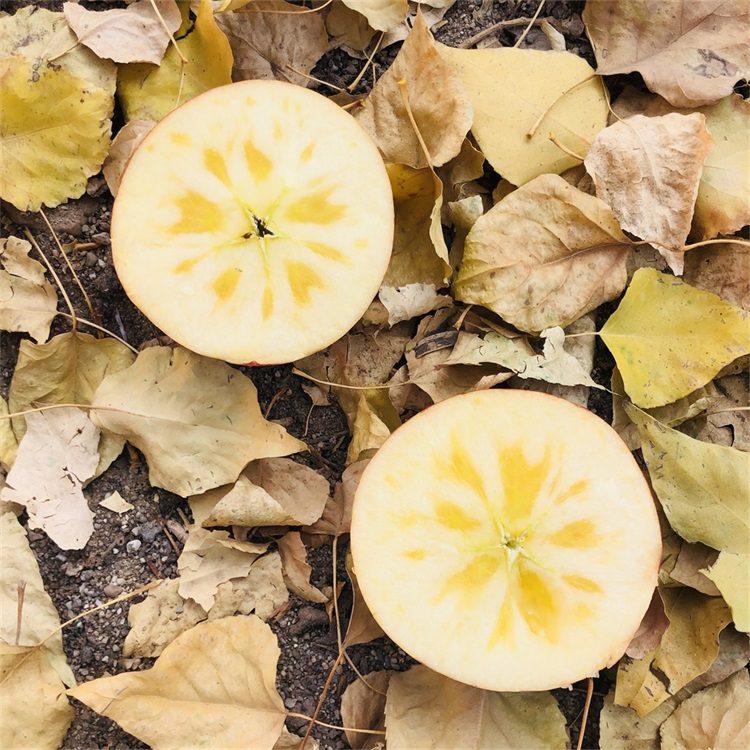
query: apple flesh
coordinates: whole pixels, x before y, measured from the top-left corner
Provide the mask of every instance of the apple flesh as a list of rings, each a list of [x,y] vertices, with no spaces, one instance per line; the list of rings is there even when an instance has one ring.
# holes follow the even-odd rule
[[[113,211],[111,233],[114,265],[127,295],[154,324],[179,343],[195,352],[235,363],[271,364],[291,361],[318,351],[339,338],[357,322],[376,294],[390,260],[394,227],[392,192],[384,164],[373,142],[350,115],[321,95],[293,85],[275,81],[252,80],[212,89],[184,104],[155,126],[133,155],[122,180]]]
[[[661,535],[652,494],[630,451],[611,427],[591,413],[564,400],[543,393],[499,389],[466,394],[443,401],[412,418],[390,436],[365,469],[355,497],[351,529],[351,551],[360,589],[375,619],[396,644],[428,667],[458,681],[493,691],[538,691],[568,685],[613,664],[622,656],[648,607],[656,584],[661,555]]]

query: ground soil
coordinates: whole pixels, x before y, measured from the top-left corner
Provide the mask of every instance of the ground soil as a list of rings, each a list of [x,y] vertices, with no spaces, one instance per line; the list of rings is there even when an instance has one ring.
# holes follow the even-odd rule
[[[47,588],[63,621],[158,578],[177,576],[176,562],[181,546],[168,531],[168,522],[180,523],[189,511],[184,500],[149,485],[146,463],[135,451],[125,452],[103,476],[89,484],[86,492],[91,507],[98,510],[94,534],[83,551],[60,551],[43,533],[28,532]],[[101,176],[92,179],[84,196],[45,213],[62,243],[78,243],[70,256],[103,326],[137,347],[162,335],[126,298],[112,266],[109,238],[112,199]],[[262,410],[314,449],[302,459],[334,483],[344,468],[349,437],[344,416],[335,404],[310,410],[310,402],[289,366],[244,368],[257,387]],[[271,623],[281,649],[277,686],[289,710],[309,715],[313,713],[336,656],[336,639],[322,605],[312,605],[293,596],[291,606]],[[124,660],[120,652],[128,630],[127,613],[134,599],[103,609],[64,628],[64,645],[75,676],[81,682],[117,672],[151,667],[152,660]],[[500,20],[533,16],[538,3],[495,0],[458,0],[434,34],[441,42],[455,46]],[[68,750],[95,748],[122,750],[146,747],[113,723],[76,702],[76,717],[63,746]],[[41,215],[19,212],[3,204],[2,235],[31,233],[55,266],[80,315],[88,317],[85,305]],[[566,37],[568,48],[594,62],[580,16],[584,2],[548,1],[543,11]],[[389,641],[381,640],[349,650],[361,673],[382,669],[404,670],[414,663]],[[337,49],[329,53],[315,69],[314,76],[343,87],[355,79],[364,63]],[[355,676],[347,664],[336,671],[319,717],[325,722],[341,724],[339,709],[342,692]],[[568,721],[574,747],[579,734],[586,684],[554,692]],[[594,700],[586,730],[585,748],[598,748],[598,712],[611,680],[605,674],[595,681]],[[6,398],[21,336],[3,335],[0,390]],[[332,585],[331,548],[310,550],[313,583],[320,587]],[[98,508],[98,503],[116,489],[136,508],[121,516]],[[343,732],[318,727],[312,732],[324,749],[337,750],[348,747]],[[613,365],[605,349],[598,349],[594,377],[606,385]],[[381,75],[396,55],[397,44],[375,57],[375,76]],[[607,419],[610,407],[606,395],[595,394],[589,407]],[[523,27],[510,27],[494,35],[501,45],[512,45]],[[303,720],[288,720],[288,729],[299,733],[307,726]],[[32,2],[2,2],[2,9],[11,12]],[[84,6],[101,10],[120,3],[82,2]],[[52,333],[70,330],[66,320],[58,317]],[[45,7],[59,10],[60,2],[36,2]],[[365,75],[360,90],[366,91],[373,78]],[[347,580],[343,565],[339,564],[339,580]],[[341,602],[345,616],[349,600],[345,594]],[[529,34],[531,43],[539,32]]]

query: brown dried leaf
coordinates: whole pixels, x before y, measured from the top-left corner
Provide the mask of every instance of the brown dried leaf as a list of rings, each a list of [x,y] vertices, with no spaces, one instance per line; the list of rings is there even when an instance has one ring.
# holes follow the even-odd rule
[[[130,158],[137,147],[154,126],[155,122],[148,120],[129,120],[118,132],[112,142],[107,156],[102,167],[102,171],[109,189],[113,196],[117,195],[121,178]]]
[[[589,2],[582,15],[598,61],[597,74],[612,75],[639,71],[650,88],[676,106],[689,107],[713,103],[732,93],[735,83],[750,74],[750,12],[745,0],[729,0],[719,3],[707,3],[702,0],[664,0],[658,3],[644,3],[640,0],[621,0],[616,3]]]
[[[654,593],[648,609],[640,625],[626,651],[628,657],[634,659],[641,659],[648,653],[656,650],[669,624],[669,620],[665,613],[662,599],[658,589]]]
[[[626,283],[625,265],[631,243],[622,233],[612,212],[603,202],[574,188],[557,175],[542,175],[510,194],[477,221],[467,237],[463,260],[453,287],[454,296],[463,302],[485,306],[519,329],[534,332],[557,326],[565,327],[578,318],[621,293]]]
[[[291,591],[302,598],[315,603],[324,603],[328,601],[328,597],[310,583],[310,575],[312,568],[307,562],[306,548],[301,539],[299,532],[289,532],[277,540],[278,547],[282,562],[284,577],[288,587]]]
[[[659,117],[634,116],[617,122],[601,131],[594,140],[584,162],[594,181],[597,196],[611,207],[622,229],[642,239],[659,241],[670,249],[658,247],[659,252],[665,257],[676,274],[682,274],[684,258],[683,246],[689,233],[704,160],[714,143],[705,126],[705,117],[700,114],[682,115],[673,113]]]
[[[222,13],[216,16],[216,24],[227,35],[234,57],[232,77],[234,81],[254,79],[276,79],[307,87],[312,82],[308,75],[328,49],[328,41],[322,15],[280,0],[255,0],[241,11]]]
[[[375,141],[387,163],[407,165],[416,169],[443,165],[459,153],[472,122],[473,112],[469,97],[461,80],[441,58],[423,17],[418,13],[414,26],[394,62],[353,115]],[[427,148],[429,159],[425,155],[407,112],[402,91],[403,86],[417,128]],[[353,6],[359,10],[359,1]]]
[[[356,680],[347,687],[341,699],[341,713],[343,724],[348,727],[381,731],[385,731],[385,713],[386,693],[392,672],[383,670],[369,673],[363,677]],[[372,750],[378,742],[382,742],[382,737],[357,732],[352,729],[346,729],[346,736],[352,750]]]
[[[408,0],[343,0],[344,4],[366,17],[370,25],[375,29],[381,31],[387,31],[393,28],[403,21],[408,11]]]
[[[683,280],[692,286],[712,292],[732,304],[750,311],[750,248],[736,245],[737,244],[716,243],[691,250],[686,254]]]

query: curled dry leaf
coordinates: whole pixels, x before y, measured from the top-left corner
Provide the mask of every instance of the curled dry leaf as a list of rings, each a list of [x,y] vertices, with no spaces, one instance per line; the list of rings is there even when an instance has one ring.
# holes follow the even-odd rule
[[[725,302],[715,295],[692,287],[673,277],[648,268],[636,271],[623,299],[600,331],[600,335],[616,360],[627,393],[637,406],[651,408],[676,401],[712,380],[724,366],[750,351],[750,329],[747,312]]]
[[[385,286],[380,288],[378,296],[388,312],[388,324],[392,326],[399,322],[422,316],[437,309],[450,306],[451,302],[448,296],[438,294],[435,284],[427,284],[418,282],[399,287]]]
[[[68,686],[76,685],[75,680],[64,653],[58,613],[44,586],[36,558],[29,545],[25,531],[13,513],[7,512],[0,517],[0,640],[8,645],[16,643],[23,648],[34,648],[44,641],[38,652],[44,655],[61,680]],[[17,617],[20,583],[25,584],[23,599],[23,614],[20,631],[17,631]],[[4,699],[0,705],[7,705]]]
[[[664,561],[660,573],[660,580],[681,585],[688,586],[711,596],[719,596],[720,592],[711,580],[705,576],[703,570],[714,563],[719,555],[717,551],[701,543],[690,543],[682,540],[672,568],[672,561]]]
[[[658,247],[659,252],[666,258],[675,274],[682,274],[684,259],[683,246],[689,233],[704,160],[714,143],[705,126],[705,117],[698,113],[687,115],[673,113],[657,117],[635,116],[615,123],[601,131],[594,140],[584,162],[594,181],[597,196],[611,207],[622,229],[642,239],[656,240],[669,248]]]
[[[309,74],[328,49],[328,41],[322,15],[280,0],[254,0],[243,11],[223,13],[216,16],[216,24],[226,35],[233,52],[234,60],[232,77],[234,81],[254,79],[276,79],[304,86],[311,84]]]
[[[317,603],[324,603],[328,601],[328,597],[322,592],[310,583],[310,575],[312,568],[307,562],[306,548],[301,539],[299,532],[289,532],[277,540],[278,547],[282,562],[284,578],[289,589],[298,596],[309,601]]]
[[[37,345],[22,340],[9,394],[9,409],[14,413],[41,406],[67,404],[91,405],[95,390],[106,376],[120,371],[133,364],[134,356],[128,347],[112,338],[98,339],[92,336],[72,331],[54,337],[45,344]],[[103,429],[99,445],[100,461],[94,476],[99,476],[123,450],[124,439]],[[26,432],[25,416],[13,417],[12,424],[16,435],[20,440]]]
[[[282,700],[275,688],[276,669],[279,653],[276,637],[267,625],[255,616],[236,616],[199,624],[180,636],[167,647],[150,670],[96,679],[68,692],[101,715],[112,719],[128,732],[157,750],[176,750],[187,747],[208,746],[226,748],[272,749],[281,732],[286,714]]]
[[[394,28],[402,22],[408,13],[408,0],[342,0],[345,5],[365,16],[370,26],[379,31],[387,31]]]
[[[93,515],[82,492],[82,485],[94,476],[100,459],[97,450],[99,442],[99,432],[82,410],[72,407],[50,411],[27,414],[27,431],[20,443],[15,461],[7,477],[7,486],[0,491],[0,499],[24,505],[29,515],[29,522],[32,528],[41,529],[62,549],[82,549],[93,532]]]
[[[608,109],[604,89],[594,75],[594,71],[583,58],[569,52],[545,52],[527,49],[501,48],[474,50],[462,50],[438,45],[439,54],[458,74],[468,89],[474,109],[472,132],[485,156],[498,173],[515,185],[521,185],[545,173],[560,173],[578,164],[579,160],[565,153],[548,138],[551,132],[570,151],[584,156],[593,138],[606,124]]]
[[[209,89],[230,83],[233,58],[228,40],[215,21],[210,0],[202,0],[194,23],[187,18],[187,4],[182,4],[183,22],[177,34],[179,50],[188,61],[184,68],[178,53],[173,45],[168,48],[159,67],[146,63],[132,63],[120,66],[118,73],[118,95],[126,120],[151,120],[157,122],[178,106]]]
[[[669,620],[665,613],[663,602],[659,590],[656,588],[648,609],[640,625],[626,651],[626,656],[633,659],[640,659],[648,653],[656,650],[666,629],[669,624]]]
[[[0,397],[0,463],[6,471],[11,467],[16,457],[18,446],[18,442],[12,428],[9,417],[9,411],[7,402],[4,398]]]
[[[31,246],[30,242],[14,237],[0,239],[0,304],[0,329],[15,332],[28,332],[37,343],[42,343],[47,340],[51,323],[57,312],[57,294],[55,288],[46,281],[42,264],[28,256]]]
[[[190,498],[190,504],[195,523],[203,527],[222,526],[241,526],[246,527],[312,524],[320,518],[329,496],[328,482],[311,468],[285,458],[267,458],[252,462],[243,472],[234,485],[218,488]]]
[[[180,27],[182,20],[180,11],[175,0],[137,0],[125,8],[100,11],[90,11],[73,2],[63,3],[64,16],[80,42],[101,58],[110,59],[117,63],[129,63],[136,62],[160,64],[169,43],[169,36],[166,29],[173,34]]]
[[[550,692],[503,693],[487,691],[454,681],[422,666],[418,666],[391,676],[386,699],[386,741],[390,750],[411,750],[415,748],[434,750],[471,750],[490,747],[494,750],[513,750],[517,748],[544,748],[550,750],[562,750],[569,745],[564,718]]]
[[[392,432],[400,423],[400,419],[386,393],[379,389],[373,389],[360,393],[354,418],[351,426],[352,438],[347,451],[347,464],[349,464],[371,458]]]
[[[352,589],[352,608],[344,639],[344,646],[347,647],[368,643],[386,634],[374,618],[361,592],[350,552],[346,555],[346,568]],[[352,726],[364,726],[359,723]]]
[[[347,47],[353,52],[362,54],[377,33],[375,29],[370,26],[365,16],[350,8],[342,2],[331,4],[325,17],[326,30],[331,38],[331,47],[342,46],[346,49]]]
[[[232,539],[227,531],[209,531],[199,528],[191,527],[187,540],[177,563],[180,574],[179,593],[185,599],[190,598],[196,602],[207,612],[212,608],[217,590],[219,585],[234,578],[245,578],[256,559],[266,551],[268,545],[245,542]]]
[[[639,71],[650,89],[664,97],[675,106],[690,107],[713,103],[731,94],[736,83],[750,74],[750,14],[745,0],[729,0],[719,3],[707,3],[702,0],[665,0],[657,4],[644,3],[640,0],[621,0],[616,3],[588,2],[582,16],[598,62],[597,74],[612,75]]]
[[[0,716],[1,728],[0,741],[4,748],[33,748],[37,750],[58,750],[76,713],[65,695],[65,688],[59,676],[51,665],[46,652],[26,646],[10,645],[0,640]]]
[[[305,444],[291,436],[281,427],[263,419],[257,399],[257,390],[249,379],[225,363],[200,356],[181,348],[153,347],[141,352],[132,367],[108,376],[98,388],[93,400],[95,424],[125,438],[146,455],[151,483],[185,497],[235,481],[248,462],[257,458],[280,456],[306,449]]]
[[[471,101],[460,78],[438,54],[435,43],[422,16],[418,13],[414,26],[394,62],[354,114],[359,123],[373,138],[387,163],[407,165],[416,169],[443,165],[459,153],[472,121],[473,113]],[[406,107],[404,95],[408,101],[410,110],[429,156],[425,154]]]
[[[117,194],[122,175],[132,154],[155,124],[152,120],[129,120],[118,132],[113,140],[102,168],[107,185],[114,198]]]
[[[750,675],[747,670],[740,670],[723,682],[705,689],[683,701],[660,727],[661,750],[701,750],[705,748],[742,748],[750,745],[750,723],[747,718],[750,713]]]
[[[463,302],[485,306],[519,329],[534,332],[557,326],[566,326],[586,313],[620,294],[626,285],[625,265],[631,243],[622,233],[612,212],[603,202],[574,188],[557,175],[542,175],[510,194],[477,221],[467,236],[463,259],[453,288],[454,296]]]
[[[384,670],[370,673],[357,679],[346,688],[341,700],[341,711],[342,721],[345,726],[384,732],[385,728],[385,713],[386,693],[392,672]],[[377,742],[383,742],[382,737],[358,732],[353,729],[346,729],[346,736],[352,750],[372,750]]]

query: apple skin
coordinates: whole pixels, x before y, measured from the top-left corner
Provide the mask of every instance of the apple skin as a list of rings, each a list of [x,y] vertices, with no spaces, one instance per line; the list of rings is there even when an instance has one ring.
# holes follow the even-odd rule
[[[351,551],[361,593],[377,622],[396,644],[426,666],[458,681],[493,691],[538,691],[569,685],[615,663],[623,655],[651,601],[661,561],[661,532],[651,489],[626,445],[609,425],[587,410],[545,393],[495,389],[456,396],[425,409],[395,431],[366,466],[355,496],[351,527]]]
[[[155,325],[180,344],[198,353],[236,363],[279,364],[294,361],[322,349],[345,334],[361,317],[377,293],[390,260],[394,229],[393,195],[383,161],[373,141],[348,113],[320,94],[280,81],[254,80],[211,89],[173,111],[153,128],[130,159],[114,204],[111,230],[114,265],[128,297]]]

